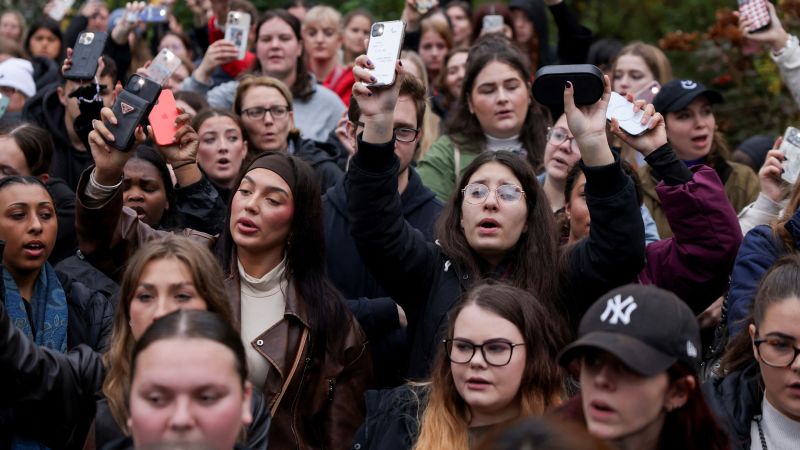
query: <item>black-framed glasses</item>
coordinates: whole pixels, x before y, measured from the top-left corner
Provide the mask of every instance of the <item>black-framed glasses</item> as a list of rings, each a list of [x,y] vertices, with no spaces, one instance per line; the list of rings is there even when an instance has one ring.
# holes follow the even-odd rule
[[[243,115],[252,120],[262,120],[268,112],[275,119],[281,119],[286,117],[291,108],[284,105],[276,105],[267,108],[259,106],[246,109],[242,111]]]
[[[416,129],[404,127],[399,127],[393,129],[395,139],[398,141],[408,143],[413,142],[417,137],[419,133],[419,129]],[[358,126],[363,128],[365,126],[363,122],[357,122]]]
[[[578,144],[574,136],[570,136],[569,131],[561,127],[553,127],[548,129],[547,139],[549,143],[555,146],[559,146],[567,140],[571,141],[570,142],[570,149],[574,152],[579,152]]]
[[[446,352],[450,361],[457,364],[468,364],[473,358],[477,349],[480,349],[484,360],[488,364],[492,366],[499,367],[507,365],[510,361],[515,347],[525,345],[524,343],[514,344],[506,340],[500,339],[494,339],[486,341],[482,344],[478,345],[466,340],[454,338],[455,339],[444,339],[443,342],[445,346]]]
[[[506,203],[513,203],[525,196],[525,192],[519,186],[508,184],[499,186],[495,189],[491,189],[486,185],[479,183],[469,183],[462,191],[465,201],[470,204],[476,205],[484,203],[488,197],[490,193],[494,192],[497,199]]]
[[[752,341],[755,346],[762,361],[769,366],[777,368],[787,368],[792,365],[800,352],[800,348],[796,347],[787,339],[775,336],[771,336],[764,338],[757,338]]]

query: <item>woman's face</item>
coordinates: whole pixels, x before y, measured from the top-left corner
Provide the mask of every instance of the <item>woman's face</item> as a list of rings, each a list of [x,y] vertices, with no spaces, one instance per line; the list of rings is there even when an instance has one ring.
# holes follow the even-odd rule
[[[572,167],[577,164],[581,157],[580,151],[577,147],[577,143],[568,128],[566,116],[562,115],[555,123],[550,132],[548,141],[546,144],[544,158],[544,165],[548,178],[563,183]],[[564,138],[559,144],[552,143]]]
[[[124,168],[123,193],[123,205],[135,210],[141,221],[153,227],[157,227],[160,223],[164,213],[170,206],[167,197],[166,188],[157,168],[149,162],[138,158],[131,158],[126,164]]]
[[[16,15],[8,12],[0,16],[0,36],[11,40],[17,42],[21,41],[22,35],[22,24],[20,24]]]
[[[481,166],[470,178],[468,184],[479,183],[491,189],[484,202],[477,204],[468,203],[466,196],[462,201],[461,208],[462,217],[461,226],[470,247],[484,259],[494,265],[499,264],[508,251],[516,245],[521,235],[527,228],[526,222],[528,210],[524,194],[517,201],[501,200],[495,189],[504,185],[512,185],[523,189],[519,180],[508,167],[500,163],[492,161]]]
[[[0,146],[3,150],[0,153],[0,179],[9,176],[17,175],[26,176],[30,176],[31,174],[24,154],[17,144],[15,140],[9,136],[0,136]]]
[[[584,175],[581,172],[576,179],[569,197],[566,200],[565,208],[567,217],[569,221],[570,231],[569,242],[574,242],[589,236],[591,219],[585,196],[585,188],[586,180]]]
[[[170,76],[164,83],[164,88],[169,89],[175,92],[180,91],[182,82],[190,75],[188,68],[182,64],[176,68]]]
[[[204,121],[199,128],[198,133],[200,137],[197,158],[197,162],[207,176],[218,185],[230,188],[235,181],[247,151],[247,147],[239,127],[231,118],[223,116],[215,116]]]
[[[772,406],[784,415],[796,422],[800,422],[800,358],[796,358],[788,368],[780,368],[772,367],[764,363],[764,357],[769,358],[771,354],[779,354],[793,352],[792,347],[798,347],[800,338],[800,298],[790,298],[770,305],[766,311],[757,331],[754,325],[750,325],[749,331],[752,339],[769,339],[757,348],[753,347],[754,354],[759,364],[765,390],[765,396]]]
[[[186,47],[182,40],[173,34],[166,34],[161,40],[159,44],[159,51],[165,48],[167,48],[178,57],[189,57],[187,48]]]
[[[711,104],[703,95],[695,99],[683,110],[676,112],[668,112],[666,116],[667,137],[679,158],[685,161],[697,160],[708,155],[712,147],[716,125],[715,118]]]
[[[290,234],[294,212],[293,194],[285,180],[271,170],[260,168],[249,171],[244,177],[232,199],[229,225],[231,234],[239,252],[246,252],[252,255],[282,254]]]
[[[38,271],[46,261],[55,245],[57,233],[57,220],[53,200],[45,189],[39,185],[26,185],[16,183],[7,185],[0,192],[0,207],[2,211],[0,218],[0,239],[6,242],[2,261],[11,273],[27,273]]]
[[[256,47],[256,54],[264,73],[282,80],[295,75],[298,59],[302,54],[302,42],[296,38],[293,30],[289,24],[278,18],[273,18],[263,23],[259,29]]]
[[[199,338],[170,338],[154,342],[139,354],[131,385],[129,427],[136,447],[175,442],[203,444],[215,450],[228,450],[234,447],[238,436],[243,427],[252,422],[250,401],[252,388],[248,382],[243,382],[237,372],[235,356],[229,348],[215,341]]]
[[[275,118],[272,113],[266,113],[260,118],[250,118],[246,111],[252,108],[271,108],[276,106],[291,107],[284,96],[276,88],[265,86],[254,86],[246,91],[243,95],[241,105],[242,114],[241,118],[247,133],[249,145],[253,146],[258,152],[275,151],[285,151],[288,146],[288,137],[290,132],[294,127],[293,112],[289,111],[283,118]]]
[[[522,45],[527,45],[534,38],[534,25],[522,9],[514,8],[511,12],[512,20],[516,42]]]
[[[498,61],[493,61],[480,71],[473,84],[468,100],[470,110],[476,117],[485,133],[498,138],[508,138],[519,135],[526,118],[531,101],[528,80],[523,80],[520,74],[509,65]]]
[[[55,60],[59,56],[61,49],[61,42],[55,34],[46,28],[38,28],[29,39],[29,46],[30,52],[32,57],[40,56]]]
[[[343,45],[345,50],[351,54],[356,55],[366,54],[366,49],[365,40],[369,38],[369,36],[371,25],[369,18],[365,16],[355,16],[350,21],[343,31]]]
[[[651,82],[655,80],[655,76],[641,56],[630,54],[619,56],[614,67],[613,81],[612,82],[613,90],[623,95],[630,93],[635,94],[642,90]]]
[[[131,300],[129,310],[131,329],[134,339],[138,339],[155,320],[179,309],[207,310],[207,304],[205,300],[198,292],[195,286],[193,277],[187,265],[182,261],[173,257],[149,261],[143,268]]]
[[[466,69],[466,65],[468,54],[467,52],[459,52],[454,54],[453,54],[447,62],[446,69],[446,76],[445,81],[446,87],[450,95],[455,99],[459,99],[461,96]]]
[[[666,372],[650,377],[645,377],[632,371],[613,355],[600,350],[586,352],[582,359],[580,369],[580,383],[584,414],[589,432],[600,439],[612,441],[622,440],[639,435],[659,435],[664,422],[666,407],[676,402],[671,391],[669,378]]]
[[[446,9],[446,14],[450,20],[453,32],[453,39],[456,46],[468,44],[473,33],[471,19],[461,7],[453,6]]]
[[[340,48],[342,44],[342,38],[339,32],[339,28],[338,24],[324,23],[309,23],[303,27],[302,33],[306,54],[309,58],[314,60],[329,61],[337,57]]]
[[[421,37],[419,47],[419,54],[425,65],[429,74],[433,78],[442,70],[445,56],[448,51],[447,42],[439,33],[433,30],[427,30]]]
[[[526,350],[524,345],[512,347],[508,364],[499,367],[488,364],[480,349],[476,348],[471,360],[465,364],[450,363],[453,379],[456,389],[470,409],[473,423],[495,423],[499,420],[509,419],[519,414],[519,391],[526,364]],[[465,342],[477,345],[485,345],[482,350],[492,358],[506,359],[504,355],[510,351],[506,345],[493,345],[491,343],[524,344],[522,333],[513,323],[491,311],[472,304],[464,308],[455,320],[453,339],[461,342],[454,342],[452,348],[454,353],[471,351]]]

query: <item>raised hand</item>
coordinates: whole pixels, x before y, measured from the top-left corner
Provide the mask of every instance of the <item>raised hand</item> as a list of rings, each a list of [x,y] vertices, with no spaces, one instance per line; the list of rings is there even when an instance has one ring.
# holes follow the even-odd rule
[[[655,112],[655,108],[652,104],[648,104],[643,100],[638,100],[634,101],[633,94],[629,93],[626,97],[630,101],[634,103],[634,113],[644,109],[644,114],[639,122],[643,125],[649,123],[647,131],[637,136],[633,136],[620,129],[619,123],[616,119],[612,119],[611,124],[611,131],[622,140],[644,156],[647,156],[660,147],[667,143],[667,137],[664,118],[661,114]]]
[[[753,22],[749,17],[741,15],[738,11],[733,13],[739,18],[739,28],[745,37],[752,41],[762,43],[768,43],[774,51],[780,50],[786,45],[788,38],[788,34],[784,29],[777,15],[775,7],[772,3],[766,2],[769,11],[771,22],[768,29],[753,33],[747,30],[752,27]]]
[[[391,86],[379,87],[370,87],[367,85],[376,81],[370,71],[376,67],[364,54],[355,59],[353,71],[355,80],[352,92],[357,101],[361,111],[363,121],[365,125],[363,136],[364,141],[372,143],[384,143],[390,141],[393,136],[393,126],[394,110],[399,94],[400,86],[404,74],[401,61],[397,61],[395,82]]]
[[[223,39],[214,42],[209,46],[201,63],[195,71],[193,75],[198,82],[210,84],[211,75],[218,66],[238,60],[239,54],[239,49],[231,42]]]
[[[600,99],[595,104],[578,107],[574,101],[574,86],[569,81],[564,91],[564,109],[567,117],[568,127],[578,143],[584,163],[590,166],[608,165],[614,162],[614,158],[611,152],[606,135],[606,112],[611,92],[611,84],[608,76],[604,76],[604,92]]]
[[[105,106],[101,111],[101,120],[93,120],[93,130],[89,134],[88,140],[91,153],[95,163],[95,180],[102,185],[109,186],[117,184],[123,176],[125,163],[132,157],[132,152],[122,152],[115,149],[107,143],[114,142],[115,138],[104,122],[117,125],[117,120],[112,110]],[[135,133],[136,146],[145,141],[145,134],[141,127],[137,127]]]
[[[180,110],[181,114],[176,118],[175,123],[178,128],[172,145],[166,146],[158,146],[159,150],[167,162],[174,166],[180,165],[184,163],[196,161],[197,151],[199,144],[199,137],[196,131],[192,128],[190,124],[192,116]]]
[[[784,170],[783,165],[784,159],[784,155],[782,151],[778,149],[782,141],[780,136],[776,141],[773,149],[768,152],[764,163],[758,173],[761,192],[771,200],[776,203],[782,201],[785,197],[790,186],[789,184],[782,180],[781,176]]]

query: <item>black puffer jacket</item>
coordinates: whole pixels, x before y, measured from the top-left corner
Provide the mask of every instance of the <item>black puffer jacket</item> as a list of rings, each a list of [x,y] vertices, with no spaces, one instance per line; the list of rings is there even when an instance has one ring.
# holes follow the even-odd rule
[[[55,203],[55,207],[58,221],[58,230],[55,246],[48,260],[51,264],[55,264],[64,259],[74,254],[77,249],[77,239],[75,231],[75,194],[63,180],[51,176],[46,183],[47,189],[53,198]]]
[[[89,287],[77,279],[56,270],[56,274],[66,295],[68,310],[68,323],[67,332],[68,350],[82,344],[86,345],[96,352],[103,352],[109,344],[113,328],[114,304],[101,292]]]
[[[427,378],[434,356],[440,347],[448,313],[457,300],[472,284],[471,276],[453,264],[437,245],[428,242],[403,219],[400,199],[397,193],[397,175],[400,163],[394,152],[394,141],[377,145],[358,141],[359,150],[351,161],[346,180],[351,228],[361,256],[373,275],[394,300],[405,310],[408,320],[409,347],[411,351],[408,374],[410,378]],[[589,237],[572,247],[569,251],[562,285],[564,308],[575,323],[598,297],[614,287],[633,281],[644,266],[644,228],[633,182],[623,172],[618,161],[607,166],[584,167],[586,200],[592,219]],[[548,266],[542,270],[559,270]]]
[[[337,164],[339,155],[339,151],[331,144],[298,137],[293,138],[289,137],[289,153],[300,158],[311,166],[320,182],[321,193],[324,193],[338,182],[343,177],[343,173]]]
[[[751,445],[751,438],[750,431],[754,417],[761,414],[761,405],[764,393],[760,386],[761,380],[760,370],[758,364],[754,362],[749,366],[741,371],[731,373],[723,378],[713,378],[703,385],[704,394],[711,408],[715,411],[720,422],[727,430],[731,442],[732,450],[749,450]]]
[[[392,450],[411,449],[417,440],[419,432],[419,424],[422,414],[420,406],[426,403],[427,391],[422,388],[415,388],[408,385],[404,385],[393,389],[366,391],[365,398],[367,411],[364,423],[354,437],[352,449],[357,450]]]

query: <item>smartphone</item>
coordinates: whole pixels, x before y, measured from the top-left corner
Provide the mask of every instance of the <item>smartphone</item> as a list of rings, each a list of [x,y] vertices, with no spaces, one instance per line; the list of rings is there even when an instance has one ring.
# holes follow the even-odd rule
[[[753,32],[758,32],[763,31],[769,28],[771,21],[770,14],[766,3],[769,0],[738,0],[739,13],[751,19],[755,23],[746,31]]]
[[[491,14],[483,17],[482,26],[482,33],[487,34],[485,33],[502,32],[504,24],[504,19],[502,15]]]
[[[783,136],[782,142],[779,148],[782,152],[784,156],[783,168],[784,170],[781,178],[791,184],[794,184],[800,174],[800,130],[790,126],[786,130]]]
[[[53,0],[53,6],[48,13],[49,16],[56,21],[59,22],[63,19],[66,14],[74,4],[76,0]]]
[[[439,5],[437,0],[417,0],[416,5],[416,9],[419,14],[423,15],[427,13]]]
[[[4,115],[10,103],[10,98],[0,93],[0,117],[1,119]]]
[[[182,63],[179,57],[176,56],[173,52],[164,47],[152,61],[149,67],[147,68],[148,78],[160,85],[162,85]]]
[[[652,103],[656,95],[660,92],[661,86],[658,81],[654,80],[646,85],[646,86],[637,92],[633,97],[637,100],[645,100],[648,104]]]
[[[224,39],[233,43],[239,50],[239,55],[238,59],[241,60],[245,58],[248,47],[248,37],[251,21],[250,15],[248,13],[237,11],[231,11],[228,13]]]
[[[147,78],[134,74],[129,79],[125,87],[118,96],[112,108],[118,123],[114,126],[106,121],[107,126],[114,136],[115,140],[109,144],[115,149],[126,152],[131,150],[135,141],[135,131],[137,126],[144,125],[161,92],[161,85]]]
[[[140,14],[139,18],[144,22],[151,23],[163,23],[168,21],[167,8],[163,6],[151,6],[146,7]]]
[[[367,55],[368,59],[376,66],[372,73],[376,81],[369,86],[388,86],[394,83],[396,75],[395,68],[401,52],[404,38],[405,23],[399,20],[395,21],[379,22],[373,24],[371,28],[371,37],[368,44]]]
[[[79,36],[76,42],[72,59],[72,65],[69,70],[65,71],[63,75],[65,79],[74,80],[90,80],[95,77],[98,65],[98,61],[104,50],[107,38],[107,32],[90,32],[84,31]]]
[[[174,138],[178,129],[174,122],[180,114],[172,91],[164,88],[159,96],[156,104],[148,116],[149,122],[152,129],[155,141],[160,146],[166,146],[174,143]]]
[[[607,120],[616,119],[619,123],[621,129],[632,136],[637,136],[642,134],[648,129],[648,124],[641,124],[640,122],[644,114],[643,110],[634,113],[634,104],[618,93],[612,91],[606,114]]]

